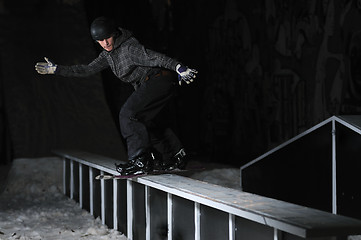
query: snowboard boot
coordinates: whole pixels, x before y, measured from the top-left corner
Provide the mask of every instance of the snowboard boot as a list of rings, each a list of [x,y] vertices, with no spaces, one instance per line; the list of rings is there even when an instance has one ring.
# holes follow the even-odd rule
[[[170,171],[176,169],[185,169],[185,168],[187,164],[186,153],[184,149],[185,148],[182,148],[172,157],[168,160],[163,162],[163,170]]]
[[[149,152],[150,153],[145,153],[140,156],[133,159],[131,159],[125,164],[116,164],[116,171],[120,173],[120,175],[126,176],[127,175],[135,175],[148,173],[154,170],[153,169],[154,156],[153,154]]]

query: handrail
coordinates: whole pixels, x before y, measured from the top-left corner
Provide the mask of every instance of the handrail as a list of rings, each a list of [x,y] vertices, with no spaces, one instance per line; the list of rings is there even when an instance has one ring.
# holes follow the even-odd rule
[[[289,235],[303,238],[326,237],[343,236],[361,234],[361,221],[265,197],[211,184],[185,177],[171,174],[147,176],[124,180],[100,180],[94,180],[95,174],[102,173],[115,174],[114,163],[120,161],[84,152],[74,151],[56,151],[55,153],[64,159],[64,194],[77,201],[82,207],[89,205],[89,210],[91,214],[100,216],[103,223],[125,233],[129,239],[142,239],[142,235],[146,239],[154,239],[159,229],[159,223],[165,223],[165,233],[169,239],[173,239],[175,235],[179,235],[180,230],[191,233],[185,233],[195,239],[207,239],[203,235],[212,234],[212,239],[216,239],[219,231],[226,233],[218,239],[225,239],[224,235],[228,235],[228,239],[234,240],[239,235],[251,237],[262,236],[266,239],[281,239]],[[84,191],[88,193],[90,199],[85,203]],[[93,191],[100,191],[100,200],[96,199],[98,195]],[[89,174],[83,174],[86,168],[88,168]],[[100,208],[100,213],[96,213],[96,209]],[[113,220],[108,220],[110,215]],[[119,210],[125,206],[125,210]],[[95,187],[96,183],[101,186]]]
[[[244,188],[246,179],[245,174],[250,167],[254,167],[257,164],[262,164],[266,162],[269,158],[273,156],[279,152],[285,149],[300,139],[305,137],[310,134],[315,132],[321,128],[330,124],[331,124],[329,131],[329,136],[331,145],[329,146],[331,154],[331,158],[329,159],[332,164],[330,176],[331,176],[332,186],[332,199],[331,197],[332,213],[334,214],[338,214],[337,206],[339,205],[337,202],[337,165],[341,165],[342,161],[337,164],[336,153],[336,135],[337,131],[336,127],[336,123],[346,127],[356,133],[361,135],[361,117],[358,115],[345,115],[341,116],[333,116],[326,119],[312,127],[288,140],[276,147],[270,150],[253,160],[245,164],[240,167],[240,186],[242,190],[247,191],[251,191],[251,190]],[[293,152],[288,156],[287,161],[300,153],[307,150],[305,146]],[[269,178],[260,180],[266,182],[272,181]],[[339,153],[338,159],[342,159]],[[276,190],[276,193],[278,194],[281,192]],[[258,189],[252,192],[257,193]],[[271,169],[267,169],[267,171],[272,171]],[[281,159],[278,156],[277,160]],[[278,176],[276,173],[274,176]],[[355,153],[351,153],[353,154],[358,155]],[[348,153],[350,155],[352,154]]]

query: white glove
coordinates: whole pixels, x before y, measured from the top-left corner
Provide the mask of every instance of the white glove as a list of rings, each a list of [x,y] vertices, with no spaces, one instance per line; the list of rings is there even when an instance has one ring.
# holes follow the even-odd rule
[[[40,74],[54,74],[57,68],[57,65],[53,63],[46,57],[44,57],[44,58],[46,62],[40,62],[36,63],[35,67],[36,71]]]
[[[176,71],[178,74],[179,85],[181,85],[182,81],[184,81],[188,84],[192,82],[196,78],[196,74],[199,72],[194,69],[191,69],[185,66],[183,66],[180,64],[179,63],[176,67]]]

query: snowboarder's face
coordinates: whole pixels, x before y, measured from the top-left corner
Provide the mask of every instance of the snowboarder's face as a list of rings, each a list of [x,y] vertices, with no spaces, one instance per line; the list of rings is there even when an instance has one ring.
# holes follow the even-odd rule
[[[97,40],[97,41],[101,46],[101,47],[107,51],[112,51],[114,46],[114,37],[112,36],[106,39],[101,40]]]

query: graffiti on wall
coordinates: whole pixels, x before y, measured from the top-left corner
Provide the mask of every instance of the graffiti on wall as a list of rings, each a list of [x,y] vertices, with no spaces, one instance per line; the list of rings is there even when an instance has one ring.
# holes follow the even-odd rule
[[[204,94],[204,116],[206,120],[204,139],[205,144],[216,157],[221,154],[230,157],[252,157],[300,133],[332,115],[360,113],[361,87],[359,64],[361,60],[360,32],[361,28],[361,2],[352,0],[298,1],[274,0],[245,3],[233,0],[228,0],[221,15],[214,19],[208,30],[209,41],[206,47],[207,77],[207,85]]]

